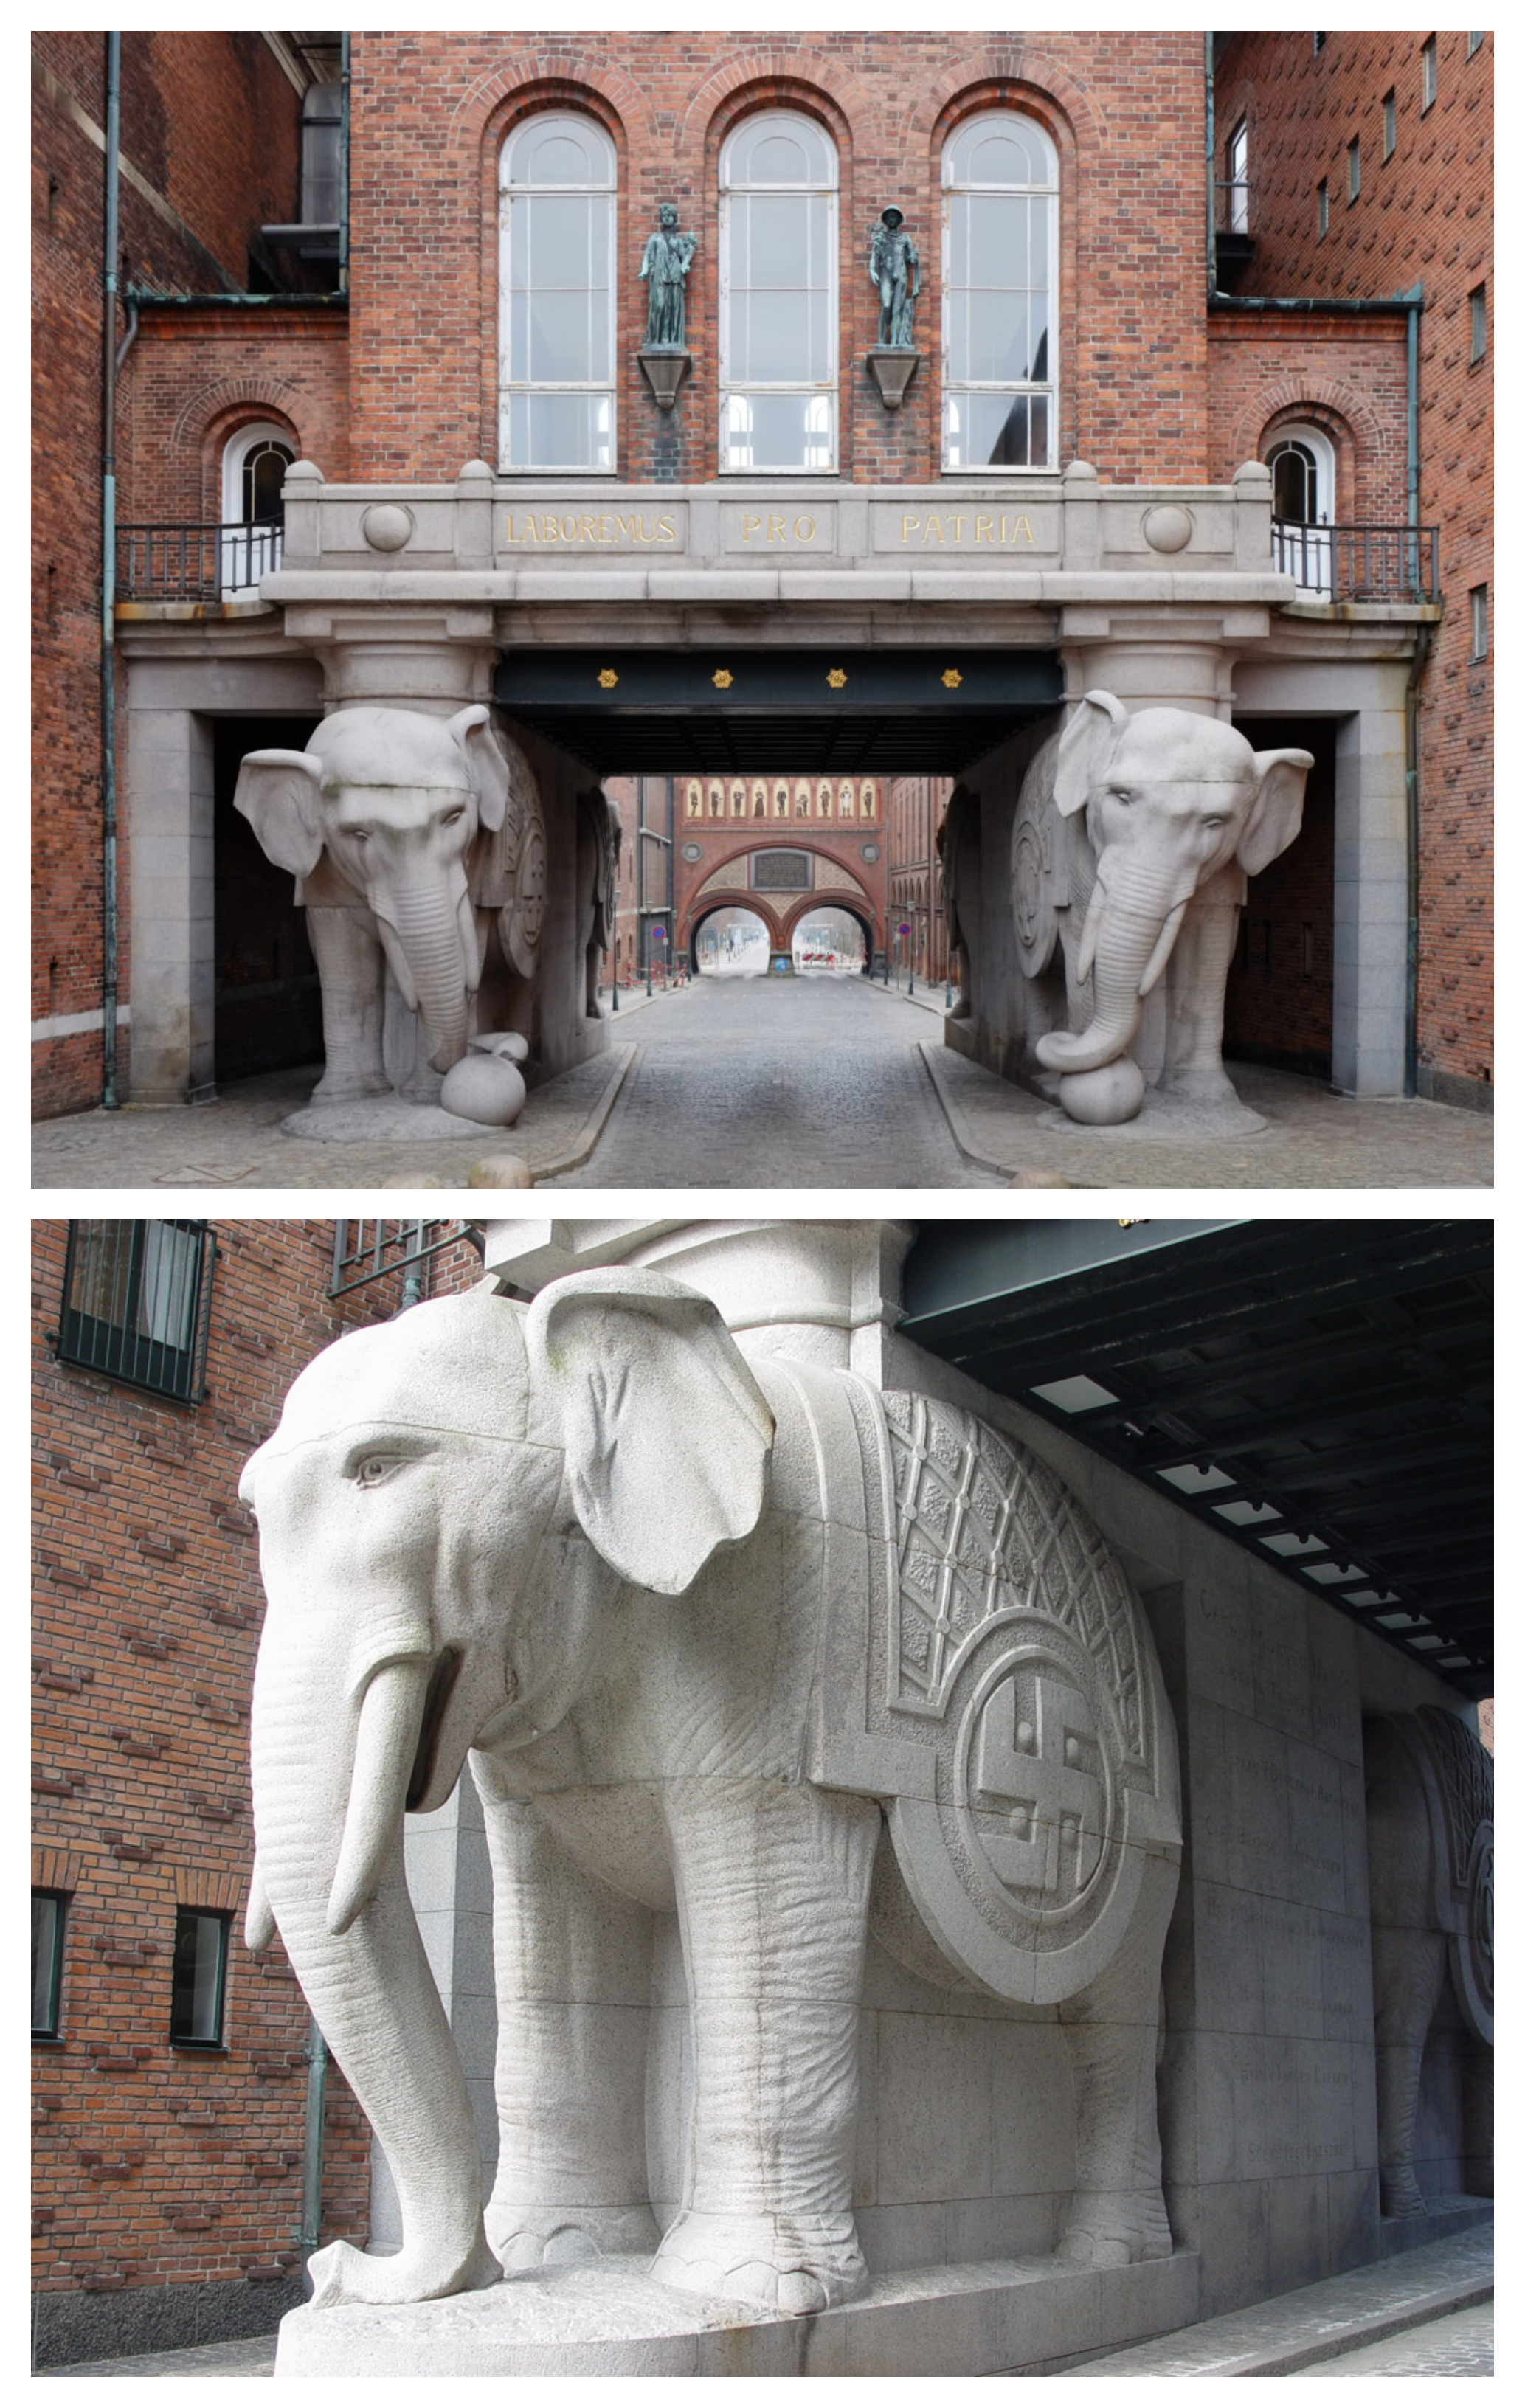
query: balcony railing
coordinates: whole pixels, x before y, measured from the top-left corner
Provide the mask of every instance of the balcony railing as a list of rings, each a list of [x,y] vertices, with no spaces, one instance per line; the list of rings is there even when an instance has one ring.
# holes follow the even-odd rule
[[[248,522],[219,524],[174,523],[120,525],[118,529],[117,594],[122,600],[208,601],[256,596],[261,577],[281,566],[283,531],[280,523]]]
[[[1306,524],[1273,518],[1273,543],[1275,568],[1293,577],[1302,593],[1326,600],[1374,603],[1438,600],[1438,529],[1434,527]]]

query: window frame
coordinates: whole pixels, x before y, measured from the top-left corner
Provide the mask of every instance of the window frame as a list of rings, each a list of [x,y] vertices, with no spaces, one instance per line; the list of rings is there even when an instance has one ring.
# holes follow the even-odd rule
[[[1435,104],[1438,97],[1438,61],[1436,36],[1431,34],[1420,47],[1421,88],[1421,114],[1425,113]]]
[[[1249,230],[1248,124],[1247,115],[1241,118],[1229,136],[1226,156],[1229,217],[1228,233],[1245,235]]]
[[[1487,285],[1486,280],[1470,290],[1467,296],[1469,308],[1469,366],[1477,366],[1488,358]]]
[[[203,1401],[216,1246],[209,1221],[69,1221],[55,1348],[58,1361],[170,1400],[194,1406]],[[194,1250],[180,1324],[186,1335],[180,1344],[154,1334],[151,1320],[165,1300],[178,1307],[173,1285],[183,1276],[187,1261],[170,1262],[168,1292],[151,1283],[145,1298],[145,1272],[152,1283],[164,1276],[157,1260],[150,1268],[147,1232],[165,1228],[190,1241]],[[121,1311],[116,1313],[91,1312],[74,1300],[85,1282],[103,1276],[113,1286],[121,1283]],[[151,1321],[146,1332],[137,1326],[146,1308]],[[98,1243],[103,1251],[93,1263],[86,1250]],[[124,1267],[120,1233],[128,1232]]]
[[[1329,186],[1327,178],[1319,180],[1316,190],[1317,239],[1321,240],[1328,236],[1330,222]]]
[[[34,1954],[32,1981],[34,2015],[32,2033],[33,2042],[55,2042],[62,2039],[62,1997],[65,1935],[71,1895],[68,1891],[45,1885],[34,1885],[32,1890],[34,1913],[33,1934]],[[38,1991],[36,1956],[36,1906],[45,1899],[55,1907],[46,1987],[50,2017],[47,2024],[37,2022],[36,2014]]]
[[[619,241],[621,182],[619,151],[611,132],[591,110],[566,108],[534,111],[508,130],[498,152],[497,473],[517,479],[613,480],[619,474]],[[608,277],[606,299],[608,380],[540,379],[514,375],[513,318],[518,288],[512,277],[514,208],[549,195],[606,200]],[[608,403],[607,462],[515,460],[511,437],[514,401],[554,395],[583,395]],[[545,183],[513,179],[515,154],[559,125],[576,128],[581,137],[591,134],[607,160],[608,181]],[[597,289],[591,284],[558,289],[594,294]],[[523,289],[532,295],[532,282]]]
[[[232,1914],[224,1911],[198,1906],[181,1905],[177,1907],[170,1972],[169,2037],[171,2047],[203,2053],[226,2051],[226,2019]],[[210,1926],[218,1933],[215,1975],[215,2034],[209,2036],[181,2028],[177,2026],[178,2004],[186,1987],[181,1979],[182,1937],[192,1926]],[[196,1984],[194,1974],[190,1987],[194,2000]]]
[[[296,439],[290,429],[260,419],[237,427],[223,444],[220,472],[222,535],[221,585],[223,600],[258,596],[260,577],[281,567],[283,545],[283,503],[278,503],[275,515],[269,520],[252,519],[245,515],[243,485],[253,454],[265,444],[278,446],[288,453],[288,469],[299,457]]]
[[[1060,452],[1060,399],[1062,385],[1062,357],[1059,334],[1061,162],[1055,138],[1035,114],[1014,108],[979,110],[962,120],[948,133],[940,160],[942,306],[942,393],[940,398],[940,454],[942,477],[953,479],[978,478],[1021,479],[1057,474]],[[954,201],[960,194],[974,195],[983,192],[1041,196],[1047,204],[1045,311],[1047,374],[1043,380],[1029,379],[1020,383],[955,377],[952,367],[954,350],[952,319],[956,294],[969,288],[956,282],[952,257]],[[1046,456],[1043,462],[950,464],[949,402],[959,394],[1005,394],[1013,398],[1043,396],[1046,402],[1047,435]],[[955,182],[952,170],[954,150],[981,125],[1014,124],[1036,136],[1050,165],[1051,180],[1042,185],[981,185]]]
[[[1383,121],[1383,165],[1395,154],[1397,145],[1397,104],[1396,86],[1385,93],[1382,102]]]
[[[1347,175],[1347,205],[1354,205],[1360,197],[1360,143],[1359,134],[1351,138],[1346,147]]]
[[[723,478],[837,478],[841,472],[841,159],[835,136],[827,125],[799,108],[783,106],[747,114],[726,136],[717,161],[718,340],[718,473]],[[761,194],[798,194],[823,205],[827,274],[825,320],[827,361],[819,380],[732,379],[733,342],[731,313],[733,295],[771,288],[740,284],[732,265],[742,204]],[[825,399],[829,412],[828,462],[813,465],[787,462],[736,464],[731,460],[731,404],[751,396],[797,394]],[[737,151],[766,125],[800,126],[824,146],[830,171],[828,181],[792,183],[740,183],[732,180]]]
[[[1476,663],[1489,659],[1488,586],[1485,582],[1469,589],[1470,646],[1468,662]]]

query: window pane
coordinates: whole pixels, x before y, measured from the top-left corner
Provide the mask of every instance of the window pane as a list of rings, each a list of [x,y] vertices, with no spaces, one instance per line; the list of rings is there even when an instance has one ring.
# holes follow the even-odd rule
[[[803,145],[790,134],[771,133],[755,147],[748,163],[748,181],[754,183],[784,183],[805,184],[811,180],[809,161]]]
[[[829,468],[832,457],[833,406],[829,397],[816,394],[756,394],[730,395],[727,405],[726,434],[727,466],[736,469]]]
[[[32,2029],[35,2035],[53,2036],[57,2031],[59,2004],[57,1973],[63,1921],[63,1899],[55,1894],[34,1891],[32,1900]]]
[[[152,1222],[145,1226],[142,1278],[137,1320],[139,1334],[180,1350],[191,1346],[200,1241],[194,1233]]]
[[[534,289],[585,287],[590,278],[590,212],[605,210],[607,204],[583,196],[551,197],[539,196],[525,206],[530,220],[529,277]]]
[[[804,195],[771,195],[752,197],[743,205],[746,242],[741,265],[743,280],[752,287],[796,288],[805,282],[808,269],[809,202]]]
[[[222,2001],[227,1919],[220,1914],[182,1909],[177,1918],[172,1983],[171,2038],[181,2042],[218,2043],[222,2039]]]
[[[1028,203],[1020,197],[986,195],[969,202],[970,224],[967,275],[970,283],[985,288],[1006,288],[1029,282],[1028,240]]]

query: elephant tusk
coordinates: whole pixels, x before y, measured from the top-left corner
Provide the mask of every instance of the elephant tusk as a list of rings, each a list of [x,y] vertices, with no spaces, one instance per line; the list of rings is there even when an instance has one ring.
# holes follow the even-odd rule
[[[1186,909],[1191,898],[1189,894],[1181,898],[1172,909],[1159,933],[1137,991],[1141,998],[1148,995],[1166,968],[1179,933]]]
[[[270,1945],[276,1935],[276,1923],[256,1859],[252,1870],[244,1928],[245,1943],[252,1953],[259,1953]]]
[[[480,984],[483,967],[482,950],[479,943],[474,907],[468,891],[464,891],[457,905],[457,921],[462,947],[466,992],[474,995]]]
[[[418,993],[397,932],[379,913],[376,920],[377,933],[405,1006],[410,1010],[418,1010]]]
[[[327,1929],[336,1936],[343,1935],[374,1895],[399,1827],[413,1768],[429,1682],[429,1660],[414,1657],[384,1663],[370,1678],[360,1705],[349,1805],[327,1907]]]
[[[1092,973],[1105,903],[1105,891],[1100,877],[1093,885],[1077,954],[1076,968],[1077,982],[1083,985]]]

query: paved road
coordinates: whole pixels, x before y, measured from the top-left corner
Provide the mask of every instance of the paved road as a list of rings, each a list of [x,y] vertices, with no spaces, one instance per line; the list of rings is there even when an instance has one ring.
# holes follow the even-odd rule
[[[1430,2377],[1481,2377],[1493,2375],[1493,2302],[1489,2300],[1298,2372],[1313,2378],[1388,2376]]]
[[[862,977],[698,980],[631,1025],[641,1051],[591,1159],[546,1186],[1003,1187],[1007,1179],[962,1160],[914,1046],[939,1032],[937,1019],[896,994],[871,993]]]

